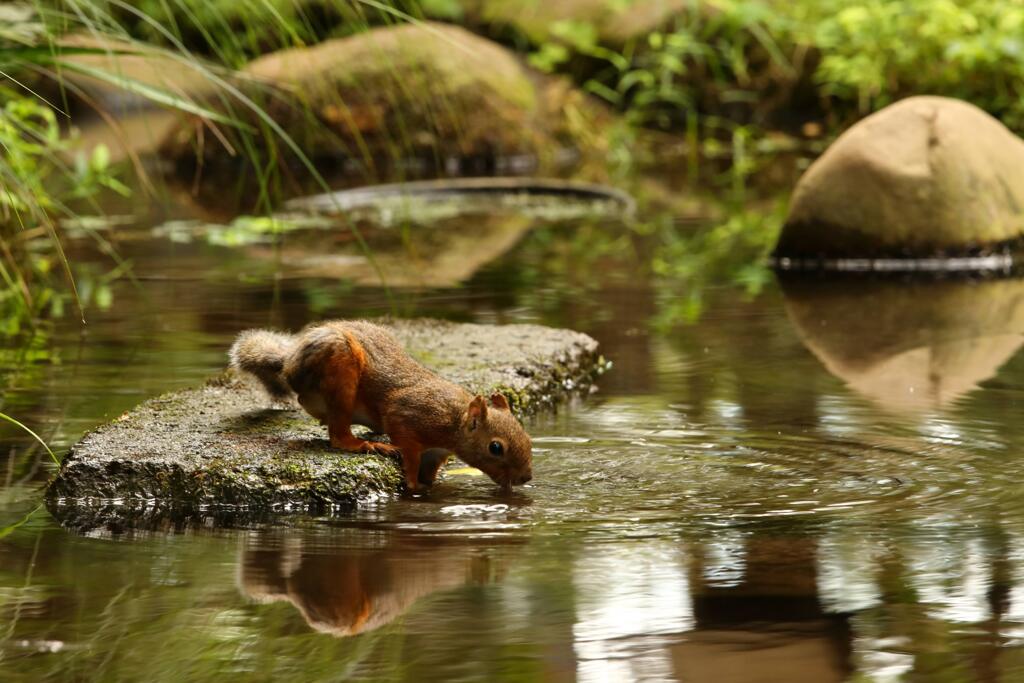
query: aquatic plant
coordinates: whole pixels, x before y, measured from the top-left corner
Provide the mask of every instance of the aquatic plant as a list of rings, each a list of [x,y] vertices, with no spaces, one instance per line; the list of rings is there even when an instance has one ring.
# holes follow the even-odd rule
[[[42,446],[51,458],[54,464],[59,464],[59,460],[47,444],[37,433],[21,422],[14,418],[0,412],[0,420],[11,423],[31,436],[36,442]]]

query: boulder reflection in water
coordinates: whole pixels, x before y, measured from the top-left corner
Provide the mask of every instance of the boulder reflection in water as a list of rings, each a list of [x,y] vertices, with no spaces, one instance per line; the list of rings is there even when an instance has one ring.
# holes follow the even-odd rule
[[[847,279],[827,281],[786,277],[782,281],[787,313],[803,343],[829,371],[859,393],[894,412],[918,412],[944,407],[976,388],[979,383],[991,377],[1024,343],[1024,279],[1009,279],[982,281],[866,281]]]

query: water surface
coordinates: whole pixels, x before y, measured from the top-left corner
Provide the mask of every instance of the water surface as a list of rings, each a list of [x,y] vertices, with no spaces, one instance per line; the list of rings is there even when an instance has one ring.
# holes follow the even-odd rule
[[[87,327],[80,326],[70,308],[54,323],[4,338],[0,354],[4,412],[21,417],[63,453],[82,433],[155,394],[199,382],[222,367],[232,335],[249,326],[297,327],[321,318],[396,313],[492,323],[532,322],[576,328],[595,337],[614,366],[594,393],[528,422],[535,444],[535,478],[511,497],[500,496],[487,479],[456,469],[426,497],[382,499],[349,514],[275,519],[238,528],[66,531],[39,503],[53,467],[45,453],[13,428],[0,427],[0,525],[16,524],[0,542],[0,680],[424,680],[1009,681],[1024,679],[1024,510],[1020,481],[1024,382],[1024,281],[777,281],[767,273],[705,264],[701,277],[672,279],[649,267],[659,256],[656,232],[612,220],[485,217],[446,219],[430,230],[407,226],[396,252],[394,235],[370,232],[370,240],[408,278],[391,292],[371,285],[346,230],[317,226],[244,235],[183,227],[202,213],[178,200],[161,209],[135,212],[112,234],[138,279],[108,279],[111,263],[83,238],[72,245],[72,259],[87,285]],[[476,226],[483,254],[440,266],[433,260]],[[667,217],[697,244],[717,223]],[[415,253],[419,269],[403,269],[403,253]],[[332,257],[311,268],[310,255]]]

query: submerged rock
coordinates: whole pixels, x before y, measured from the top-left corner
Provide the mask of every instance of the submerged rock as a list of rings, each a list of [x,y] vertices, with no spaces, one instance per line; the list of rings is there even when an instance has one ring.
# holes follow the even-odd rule
[[[419,23],[379,28],[305,48],[288,49],[263,56],[245,67],[245,92],[281,127],[308,157],[358,162],[371,169],[383,161],[418,157],[444,162],[449,159],[494,159],[522,155],[545,157],[565,148],[579,149],[598,140],[590,127],[601,115],[595,105],[579,91],[530,71],[511,50],[452,25]],[[163,145],[163,154],[180,162],[190,162],[198,155],[205,163],[224,162],[245,147],[222,127],[215,136],[198,117],[188,117]],[[258,128],[267,128],[250,109],[235,101],[231,115]],[[283,156],[293,155],[277,134],[268,131],[265,138]],[[226,134],[228,145],[217,138]]]
[[[1024,142],[995,119],[971,104],[943,97],[913,97],[898,102],[864,119],[840,136],[800,179],[774,254],[779,257],[924,257],[979,252],[1019,238],[1024,230]]]
[[[152,518],[202,507],[295,510],[354,505],[370,496],[398,492],[403,480],[396,462],[380,456],[350,454],[329,447],[324,428],[297,407],[273,408],[268,397],[253,383],[228,372],[203,387],[173,393],[150,400],[82,438],[65,459],[47,493],[52,513],[76,526],[92,526],[98,516],[107,517],[111,503],[120,506],[115,517],[134,513]],[[524,415],[564,397],[570,390],[587,386],[600,366],[596,341],[580,333],[531,325],[494,326],[417,320],[387,322],[412,355],[443,376],[479,393],[504,392],[517,412]]]
[[[306,277],[337,279],[375,287],[383,282],[392,287],[452,287],[471,279],[482,267],[495,262],[519,243],[527,232],[543,225],[572,221],[622,219],[632,214],[636,204],[627,193],[605,186],[569,181],[532,178],[463,178],[369,186],[288,201],[286,211],[269,217],[237,216],[228,225],[175,219],[154,228],[151,234],[180,243],[202,240],[212,244],[245,249],[250,264],[265,263],[269,274],[281,278]],[[357,227],[367,247],[352,238],[352,228]]]

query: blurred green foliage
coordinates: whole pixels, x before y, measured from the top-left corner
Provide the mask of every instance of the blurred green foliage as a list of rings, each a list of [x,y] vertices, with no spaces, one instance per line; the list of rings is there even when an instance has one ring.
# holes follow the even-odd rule
[[[393,23],[430,16],[445,19],[459,19],[463,13],[460,3],[454,0],[392,0],[385,2],[354,0],[261,0],[257,1],[223,0],[140,0],[129,5],[118,0],[89,0],[87,4],[133,38],[168,48],[181,46],[231,68],[239,68],[251,59],[275,50],[314,44],[330,38],[361,32],[371,25]]]
[[[684,231],[677,224],[663,218],[652,226],[658,235],[658,245],[653,254],[651,269],[659,285],[657,314],[652,322],[662,330],[678,323],[696,323],[704,312],[707,291],[711,286],[735,285],[747,299],[756,296],[774,278],[766,260],[774,245],[785,216],[786,205],[783,201],[768,207],[735,209],[723,217],[698,230]]]
[[[626,111],[633,121],[645,126],[682,127],[687,111],[721,115],[733,121],[777,123],[793,116],[798,122],[814,118],[827,118],[837,127],[909,94],[939,94],[968,100],[1002,119],[1012,128],[1024,130],[1024,2],[1017,0],[995,3],[982,0],[800,0],[786,3],[763,0],[711,0],[677,11],[660,29],[613,47],[590,24],[566,19],[552,23],[546,40],[535,47],[530,63],[547,71],[570,70],[580,55],[589,60],[585,87]],[[632,3],[608,1],[619,12],[630,13]]]
[[[298,40],[297,17],[282,12],[287,3],[192,2],[188,1],[127,4],[118,0],[41,0],[0,6],[0,298],[1,332],[11,335],[43,316],[61,316],[68,298],[74,300],[82,316],[87,305],[110,306],[110,290],[105,282],[130,272],[107,241],[92,230],[86,230],[117,265],[106,274],[74,272],[63,250],[62,218],[72,217],[85,206],[91,214],[103,212],[96,199],[103,193],[129,196],[130,190],[119,176],[128,169],[112,163],[108,148],[100,143],[87,152],[76,148],[72,116],[62,110],[66,72],[75,72],[163,106],[205,116],[229,127],[245,127],[238,120],[216,114],[187,95],[134,80],[114,69],[65,60],[66,55],[97,53],[108,57],[108,48],[56,46],[62,36],[71,32],[118,45],[118,50],[131,56],[152,56],[184,64],[219,88],[219,95],[230,99],[235,91],[224,79],[225,71],[196,57],[177,27],[182,21],[225,50],[219,55],[227,63],[244,61],[249,44],[229,18],[244,15],[261,25],[261,33],[278,35],[282,43]],[[152,37],[152,43],[136,39],[133,34]],[[262,122],[267,114],[251,105]],[[145,14],[146,4],[153,5],[154,15]],[[221,40],[229,34],[235,36],[233,41]]]
[[[41,101],[28,94],[18,94],[8,87],[0,86],[0,97],[4,102],[0,112],[0,145],[4,149],[3,161],[0,165],[0,178],[3,182],[4,192],[0,193],[0,221],[7,223],[13,220],[23,221],[22,215],[33,210],[38,204],[40,208],[52,208],[54,199],[47,194],[45,182],[54,169],[48,162],[56,152],[64,148],[54,112]]]
[[[991,2],[984,0],[914,0],[910,1],[874,0],[852,3],[833,0],[815,4],[814,11],[801,21],[797,40],[819,49],[822,58],[814,76],[824,95],[855,103],[860,114],[876,109],[901,96],[913,93],[941,94],[965,99],[1002,118],[1011,128],[1024,129],[1024,4],[1018,0]]]
[[[715,179],[716,189],[740,206],[748,180],[759,173],[758,159],[775,143],[762,129],[823,121],[825,134],[900,97],[916,93],[944,94],[972,101],[1020,131],[1024,128],[1024,1],[938,0],[716,0],[682,3],[653,28],[616,42],[597,21],[564,15],[546,24],[543,38],[524,30],[521,35],[500,31],[479,19],[486,0],[262,0],[253,3],[236,0],[38,0],[33,11],[18,3],[0,6],[0,67],[6,73],[37,56],[36,67],[52,58],[30,50],[67,30],[81,30],[157,46],[190,58],[195,54],[232,69],[267,51],[310,44],[384,23],[430,18],[463,23],[530,52],[529,62],[542,70],[573,74],[590,91],[621,109],[630,128],[652,127],[680,130],[693,153],[687,160],[691,177],[707,178],[705,160],[728,157],[729,170]],[[52,281],[63,259],[58,251],[36,248],[46,235],[48,216],[65,211],[67,202],[86,200],[103,191],[127,193],[102,146],[89,156],[70,157],[57,114],[14,80],[1,84],[0,233],[5,251],[0,256],[0,311],[9,316],[15,305],[34,315],[48,306],[60,313],[65,298],[55,296]],[[767,251],[781,218],[781,209],[764,212],[737,210],[698,237],[681,232],[674,222],[645,227],[658,235],[659,250],[646,262],[658,278],[683,282],[718,280],[715,262],[755,263]],[[208,232],[207,239],[236,245],[264,240],[281,226],[256,217]],[[593,0],[623,17],[650,4],[620,0]],[[756,289],[764,273],[739,267],[725,278]],[[628,156],[636,138],[623,132],[621,144],[612,146],[611,157]],[[519,0],[523,7],[544,6],[536,0]]]
[[[68,214],[67,201],[90,199],[105,188],[126,195],[130,192],[116,176],[106,147],[99,145],[89,154],[71,154],[69,137],[62,136],[54,111],[33,95],[20,93],[0,85],[0,96],[4,101],[0,113],[0,232],[0,335],[12,335],[43,314],[60,315],[72,291],[60,283],[62,265],[67,276],[71,268],[64,256],[52,214]]]

